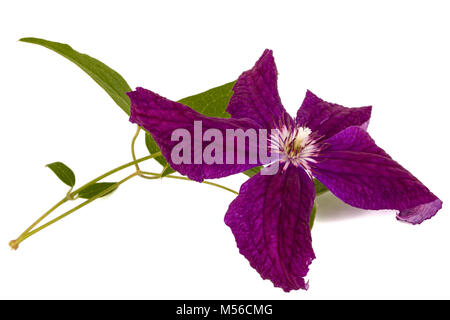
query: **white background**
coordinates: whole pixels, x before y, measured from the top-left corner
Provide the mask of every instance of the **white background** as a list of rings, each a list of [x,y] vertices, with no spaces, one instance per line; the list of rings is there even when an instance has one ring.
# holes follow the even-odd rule
[[[450,46],[450,8],[447,1],[308,1],[227,1],[71,1],[3,1],[0,6],[0,79],[2,115],[0,119],[0,298],[236,298],[292,299],[333,298],[449,298],[450,276],[450,218],[447,210],[449,181],[448,158]],[[320,199],[318,216],[312,234],[317,258],[310,267],[310,290],[286,293],[261,278],[238,252],[231,232],[222,221],[233,194],[206,185],[166,179],[161,181],[131,180],[110,197],[96,202],[24,242],[17,252],[10,250],[7,244],[64,194],[66,189],[44,164],[62,160],[76,172],[78,185],[130,159],[130,141],[135,129],[123,112],[89,77],[68,61],[44,48],[16,41],[25,35],[70,43],[74,48],[101,60],[121,73],[131,86],[144,86],[172,99],[178,99],[233,80],[253,65],[265,48],[273,49],[279,72],[279,91],[286,108],[294,116],[307,88],[329,101],[352,107],[374,105],[369,131],[377,143],[414,174],[444,201],[444,207],[434,218],[417,227],[397,222],[393,212],[370,212],[352,208],[327,195]],[[223,184],[238,189],[246,176],[240,175],[221,180]],[[138,149],[140,155],[147,155],[141,140]],[[157,163],[147,165],[149,169],[159,170]]]

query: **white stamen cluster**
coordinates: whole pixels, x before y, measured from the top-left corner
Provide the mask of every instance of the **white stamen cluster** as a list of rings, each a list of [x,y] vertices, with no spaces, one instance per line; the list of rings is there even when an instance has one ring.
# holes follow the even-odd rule
[[[312,138],[310,129],[306,127],[299,127],[283,125],[281,127],[271,134],[271,152],[279,153],[279,160],[285,163],[283,170],[286,170],[289,164],[293,164],[295,166],[300,166],[304,168],[311,177],[311,168],[309,163],[316,163],[315,156],[317,156],[320,151],[316,140]]]

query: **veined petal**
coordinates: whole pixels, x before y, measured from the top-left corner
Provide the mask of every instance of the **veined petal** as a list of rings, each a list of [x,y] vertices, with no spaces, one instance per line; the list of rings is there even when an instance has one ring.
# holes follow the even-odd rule
[[[308,90],[302,104],[297,113],[296,121],[298,126],[308,127],[314,132],[326,139],[351,126],[359,126],[365,130],[367,129],[371,114],[371,106],[355,108],[348,108],[340,105],[327,102],[321,99]]]
[[[207,179],[223,177],[245,171],[262,163],[250,163],[249,156],[257,156],[253,153],[258,151],[256,144],[250,149],[248,141],[243,148],[235,142],[231,148],[226,142],[226,129],[242,129],[245,133],[247,129],[255,130],[259,126],[250,119],[227,119],[207,117],[180,103],[169,100],[151,91],[139,87],[135,91],[127,93],[131,101],[131,112],[130,121],[139,125],[149,131],[161,150],[162,154],[174,169],[193,180],[200,181]],[[203,136],[208,129],[212,129],[223,137],[218,141],[222,151],[222,156],[217,152],[217,159],[220,159],[221,163],[207,163],[203,156],[204,149],[212,142],[216,141],[216,137],[211,137],[209,142],[203,141]],[[183,131],[190,137],[186,155],[189,161],[181,163],[172,159],[172,152],[175,146],[179,145],[181,138],[171,139],[176,129]],[[237,161],[238,151],[245,153],[245,163],[241,164]],[[233,152],[231,157],[234,161],[227,161],[227,152]],[[200,140],[200,144],[195,143]]]
[[[238,196],[230,205],[225,217],[225,222],[231,229],[235,237],[239,250],[249,261],[252,267],[258,271],[263,279],[270,279],[276,287],[281,287],[286,291],[308,288],[308,284],[304,279],[308,272],[310,264],[315,257],[313,250],[309,224],[311,211],[313,207],[314,197],[314,186],[312,181],[304,170],[290,165],[286,170],[273,175],[255,175],[242,185]]]
[[[232,118],[248,118],[252,119],[256,122],[263,128],[272,128],[284,117],[288,115],[282,104],[278,93],[277,84],[277,70],[271,50],[266,49],[261,57],[256,63],[253,68],[241,74],[233,88],[234,93],[230,100],[229,104],[226,111],[231,114]]]
[[[409,172],[392,159],[385,151],[378,147],[367,132],[358,127],[350,127],[337,134],[324,142],[328,145],[323,151],[321,155],[314,160],[318,162],[311,165],[314,176],[341,200],[355,207],[366,209],[390,209],[399,210],[398,219],[415,224],[419,223],[434,216],[443,204],[433,193]]]

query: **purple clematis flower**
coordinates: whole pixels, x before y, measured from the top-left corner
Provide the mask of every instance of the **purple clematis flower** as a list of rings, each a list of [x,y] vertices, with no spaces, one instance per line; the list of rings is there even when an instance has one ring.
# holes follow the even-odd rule
[[[229,207],[224,222],[231,228],[240,251],[264,279],[270,279],[275,285],[287,291],[308,288],[308,282],[304,280],[314,256],[309,224],[315,193],[312,177],[316,178],[341,200],[355,207],[366,209],[397,209],[397,219],[416,224],[433,217],[443,203],[416,178],[378,147],[366,131],[371,113],[371,107],[349,108],[327,102],[308,91],[295,119],[289,116],[282,105],[277,90],[277,72],[271,50],[266,50],[253,68],[240,76],[233,89],[234,93],[227,108],[231,118],[225,119],[206,117],[188,107],[141,88],[129,93],[131,101],[131,121],[140,125],[151,133],[165,157],[174,169],[194,180],[199,181],[208,178],[219,178],[240,172],[264,163],[242,164],[208,164],[202,163],[178,164],[171,160],[171,151],[178,142],[171,139],[171,132],[182,127],[194,135],[194,121],[202,121],[202,130],[216,129],[225,134],[226,129],[279,129],[270,137],[270,151],[279,154],[279,169],[275,175],[256,174],[241,186],[239,194]],[[199,151],[192,148],[192,156]]]

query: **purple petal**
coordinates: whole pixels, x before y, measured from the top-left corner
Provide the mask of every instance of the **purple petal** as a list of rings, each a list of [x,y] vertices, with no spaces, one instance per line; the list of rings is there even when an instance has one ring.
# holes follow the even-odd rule
[[[312,246],[309,222],[314,199],[314,186],[312,181],[304,170],[290,165],[286,171],[271,175],[265,175],[257,174],[241,186],[239,195],[230,205],[225,217],[225,222],[231,229],[236,239],[237,245],[240,251],[249,261],[252,267],[258,271],[263,279],[270,279],[276,287],[281,287],[286,291],[308,288],[308,284],[304,279],[308,272],[310,264],[315,257]]]
[[[442,201],[436,197],[434,201],[433,201],[416,206],[416,207],[400,211],[397,215],[397,219],[403,221],[408,222],[412,224],[419,224],[424,220],[432,218],[442,207]]]
[[[266,49],[253,68],[241,74],[233,88],[234,93],[230,100],[229,104],[226,111],[231,114],[232,118],[248,118],[252,119],[264,128],[271,128],[283,117],[287,115],[279,96],[277,86],[277,70],[271,50]]]
[[[130,121],[139,125],[149,131],[161,150],[162,153],[173,169],[174,169],[193,180],[200,181],[204,179],[217,178],[226,176],[245,171],[260,164],[261,163],[251,164],[249,160],[249,151],[248,143],[246,144],[245,155],[245,164],[238,164],[237,159],[238,151],[236,147],[230,150],[225,148],[226,129],[236,129],[240,128],[244,130],[258,128],[258,125],[249,119],[226,119],[207,117],[182,104],[166,99],[151,91],[138,87],[135,91],[127,93],[131,101],[131,112]],[[219,157],[223,164],[216,163],[206,164],[203,156],[203,152],[208,145],[216,139],[211,138],[211,142],[204,142],[199,146],[195,146],[194,140],[196,136],[200,136],[200,142],[202,135],[209,129],[215,129],[219,131],[223,138],[220,142],[223,150],[223,155]],[[172,141],[172,133],[178,129],[185,130],[190,136],[189,163],[184,163],[174,162],[171,154],[174,147],[180,143],[180,140]],[[227,151],[232,151],[234,154],[234,164],[227,164]],[[194,121],[201,121],[201,128],[197,135],[194,132]],[[201,160],[202,164],[195,161],[196,158]]]
[[[433,217],[443,204],[433,193],[409,172],[392,159],[387,153],[377,146],[368,133],[358,127],[350,127],[325,141],[326,146],[321,155],[317,159],[317,163],[312,165],[314,176],[334,193],[341,200],[353,206],[365,209],[390,209],[399,210],[398,219],[416,224]]]
[[[296,121],[298,126],[302,126],[310,128],[313,132],[317,132],[318,136],[322,136],[326,139],[351,126],[359,126],[366,131],[371,114],[371,106],[356,108],[348,108],[340,105],[327,102],[321,99],[308,90],[301,106],[297,113]]]

